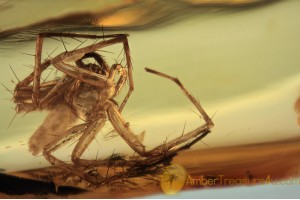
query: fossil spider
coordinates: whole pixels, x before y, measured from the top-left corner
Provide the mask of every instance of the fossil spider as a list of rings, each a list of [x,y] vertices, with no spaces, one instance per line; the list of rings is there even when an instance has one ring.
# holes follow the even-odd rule
[[[35,62],[34,71],[27,77],[16,85],[14,93],[14,99],[17,113],[26,113],[41,110],[48,110],[49,112],[45,120],[35,132],[29,140],[29,149],[33,155],[40,153],[53,165],[74,174],[91,183],[98,184],[104,181],[103,176],[100,181],[79,169],[78,166],[101,166],[108,165],[124,166],[149,165],[155,163],[180,149],[180,144],[203,137],[208,133],[213,126],[213,122],[203,109],[200,104],[184,87],[178,79],[157,71],[145,67],[145,71],[166,78],[176,83],[184,93],[189,100],[194,104],[204,120],[205,124],[185,134],[147,152],[142,142],[142,135],[135,135],[130,128],[128,124],[120,114],[134,89],[131,60],[127,34],[103,35],[73,34],[75,33],[40,33],[37,37],[36,41]],[[115,130],[126,142],[142,159],[135,160],[113,159],[103,159],[89,160],[80,158],[88,146],[92,142],[107,120],[109,120]],[[77,38],[93,39],[97,41],[92,44],[69,51],[65,51],[52,58],[48,58],[42,62],[42,49],[44,38],[63,38]],[[122,44],[125,53],[126,65],[125,67],[119,64],[108,65],[101,55],[96,52],[100,49],[118,43]],[[52,152],[63,146],[69,141],[76,137],[80,137],[72,153],[71,158],[73,165],[65,163],[52,155]],[[45,82],[40,81],[42,72],[51,65],[60,71],[65,75],[57,79]],[[129,85],[129,89],[120,106],[118,106],[114,99],[123,88],[128,79]],[[83,62],[85,58],[94,59],[96,62],[92,64]],[[78,118],[85,119],[85,123],[74,125]]]

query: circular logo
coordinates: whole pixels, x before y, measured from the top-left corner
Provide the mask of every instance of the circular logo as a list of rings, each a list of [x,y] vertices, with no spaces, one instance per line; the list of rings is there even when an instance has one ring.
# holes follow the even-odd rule
[[[175,194],[180,191],[185,184],[187,177],[187,173],[183,166],[173,163],[171,165],[164,168],[163,173],[161,176],[160,184],[162,191],[166,194],[170,195]]]

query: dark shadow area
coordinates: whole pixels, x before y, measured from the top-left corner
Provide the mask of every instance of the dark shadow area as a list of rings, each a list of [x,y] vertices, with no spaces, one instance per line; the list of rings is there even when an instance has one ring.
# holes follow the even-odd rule
[[[53,182],[45,182],[34,180],[27,179],[13,176],[1,173],[0,174],[0,193],[4,193],[10,195],[17,195],[32,194],[41,195],[46,194],[50,194],[50,193],[63,196],[65,195],[74,194],[78,194],[84,192],[85,192],[85,190],[73,187],[68,186],[64,186],[58,187],[58,188],[57,192]]]
[[[254,1],[251,3],[231,4],[225,3],[224,4],[214,2],[202,4],[192,3],[181,1],[158,1],[154,4],[150,4],[146,1],[143,1],[127,5],[121,5],[113,10],[109,9],[96,13],[86,12],[76,13],[72,13],[55,18],[40,21],[26,26],[0,31],[0,41],[3,43],[1,47],[2,49],[4,44],[7,45],[34,40],[37,34],[41,32],[70,32],[95,31],[99,32],[106,31],[104,32],[115,31],[139,31],[141,30],[158,28],[173,24],[196,15],[201,15],[209,13],[217,13],[228,14],[267,6],[282,1],[280,0],[262,0],[258,1]],[[128,12],[137,10],[143,11],[144,13],[141,18],[133,23],[117,26],[100,26],[99,24],[95,24],[95,21],[100,21],[106,17],[117,15],[119,13],[124,11]]]

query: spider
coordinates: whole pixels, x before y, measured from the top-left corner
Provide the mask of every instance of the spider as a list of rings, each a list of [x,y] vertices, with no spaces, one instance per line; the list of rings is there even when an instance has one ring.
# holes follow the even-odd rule
[[[157,75],[175,82],[194,105],[200,113],[206,123],[186,134],[148,151],[142,143],[143,135],[135,135],[130,128],[128,122],[122,117],[121,113],[134,89],[131,60],[127,34],[103,35],[75,34],[76,33],[39,33],[36,39],[35,62],[34,71],[28,76],[16,85],[14,93],[14,99],[17,113],[26,113],[41,110],[48,110],[49,112],[45,120],[34,133],[29,140],[29,151],[34,155],[41,153],[52,165],[74,174],[91,183],[96,184],[100,182],[81,170],[77,166],[101,166],[105,165],[109,162],[110,165],[132,165],[133,161],[121,159],[104,159],[90,160],[81,158],[82,155],[104,125],[107,120],[110,122],[115,130],[136,153],[142,158],[138,162],[146,165],[154,163],[159,159],[162,159],[171,152],[175,152],[179,145],[184,143],[192,139],[196,139],[207,134],[213,126],[213,122],[203,109],[199,103],[184,87],[178,79],[152,69],[144,68],[148,72]],[[48,58],[42,62],[42,56],[43,42],[45,38],[63,38],[83,38],[96,40],[93,44],[70,51],[65,51],[52,58]],[[125,67],[117,63],[109,66],[100,54],[97,53],[100,49],[118,43],[122,44],[125,54],[126,63]],[[73,165],[63,162],[51,154],[55,151],[63,146],[69,141],[76,137],[80,137],[72,152],[71,158]],[[45,82],[40,81],[42,72],[50,66],[53,66],[63,73],[63,77]],[[129,89],[119,107],[114,99],[129,81]],[[83,61],[86,59],[94,59],[95,63],[87,63]],[[75,124],[78,118],[82,119],[86,122],[79,124]]]

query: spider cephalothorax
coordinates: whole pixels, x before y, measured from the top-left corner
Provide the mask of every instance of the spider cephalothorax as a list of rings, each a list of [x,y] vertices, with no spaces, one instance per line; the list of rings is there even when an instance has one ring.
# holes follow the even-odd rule
[[[124,120],[121,113],[126,103],[134,88],[132,74],[132,68],[129,48],[126,34],[108,35],[91,35],[64,33],[42,33],[38,35],[36,42],[35,65],[34,71],[27,77],[18,83],[15,89],[14,98],[17,112],[30,112],[38,110],[48,110],[49,112],[45,120],[35,132],[29,140],[29,150],[35,155],[42,152],[44,156],[51,164],[76,175],[94,184],[103,183],[108,180],[99,175],[96,179],[78,168],[78,166],[83,166],[88,167],[95,166],[112,165],[125,167],[136,166],[137,164],[146,166],[155,164],[159,161],[169,157],[181,149],[180,145],[192,140],[191,145],[195,142],[205,137],[213,126],[213,122],[203,109],[199,103],[184,87],[178,79],[154,70],[146,68],[147,72],[166,78],[174,82],[179,86],[186,96],[195,106],[205,121],[205,124],[181,136],[148,151],[142,143],[143,133],[139,135],[134,134],[130,128],[129,123]],[[92,160],[82,159],[81,156],[89,145],[95,138],[98,133],[109,120],[114,129],[123,139],[140,157],[134,160],[124,160],[98,159]],[[94,43],[81,48],[63,52],[52,58],[48,58],[42,62],[41,59],[43,39],[48,37],[55,37],[84,38],[97,40]],[[96,53],[99,49],[118,43],[122,44],[125,55],[126,65],[116,64],[109,66],[100,54]],[[71,157],[73,165],[65,163],[52,155],[52,152],[63,146],[69,141],[79,136],[79,139],[73,150]],[[40,79],[43,71],[51,65],[64,74],[63,76],[54,80],[41,83]],[[129,89],[123,100],[119,106],[114,99],[124,87],[128,80],[129,85]],[[77,124],[79,119],[83,120],[83,123]]]
[[[101,91],[98,87],[86,83],[83,81],[77,79],[73,79],[72,82],[67,90],[64,95],[64,98],[68,105],[72,108],[74,113],[76,113],[79,118],[85,120],[90,121],[95,118],[96,111],[100,112],[104,112],[108,100],[109,100],[115,103],[113,99],[122,89],[126,81],[127,76],[127,72],[125,68],[120,64],[113,64],[110,68],[108,65],[102,57],[102,56],[94,52],[90,52],[92,53],[87,53],[81,58],[75,61],[76,66],[83,69],[106,77],[108,81],[102,85]],[[96,62],[93,63],[84,61],[88,58],[93,58]],[[115,81],[116,74],[120,75],[118,81]]]

